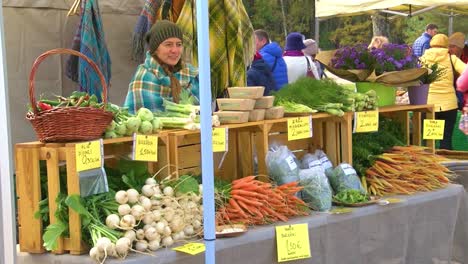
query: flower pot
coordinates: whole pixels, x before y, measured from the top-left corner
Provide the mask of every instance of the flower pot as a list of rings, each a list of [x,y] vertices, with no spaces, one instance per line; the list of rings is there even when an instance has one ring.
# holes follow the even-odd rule
[[[357,92],[361,93],[365,93],[370,90],[374,90],[376,93],[378,97],[378,101],[377,105],[380,106],[394,105],[395,104],[396,94],[396,88],[394,87],[384,85],[379,83],[369,82],[356,82],[356,86]]]
[[[408,87],[408,91],[409,101],[411,105],[422,105],[427,104],[428,93],[429,89],[429,84],[422,84],[418,86],[412,86]]]

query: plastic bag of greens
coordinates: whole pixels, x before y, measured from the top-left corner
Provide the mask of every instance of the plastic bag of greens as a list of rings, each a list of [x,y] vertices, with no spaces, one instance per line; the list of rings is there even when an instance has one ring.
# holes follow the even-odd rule
[[[319,168],[324,172],[320,159],[314,154],[313,154],[308,153],[304,155],[301,161],[301,167],[302,169]]]
[[[296,158],[292,152],[285,146],[275,146],[270,149],[266,156],[266,163],[268,171],[269,176],[279,185],[299,180],[299,165]]]
[[[365,194],[366,192],[362,186],[359,178],[355,170],[350,164],[346,163],[342,163],[334,168],[329,178],[332,187],[335,193],[339,193],[345,190],[352,189],[360,191]]]
[[[299,181],[300,186],[303,186],[303,190],[301,192],[301,196],[304,201],[313,209],[319,211],[326,211],[330,209],[332,204],[332,190],[329,183],[328,179],[324,173],[322,167],[312,167],[314,168],[300,170],[299,175],[300,180]]]
[[[326,176],[329,178],[333,170],[333,165],[326,154],[320,149],[316,149],[315,153],[314,153],[316,157],[320,160],[322,167],[325,171]]]

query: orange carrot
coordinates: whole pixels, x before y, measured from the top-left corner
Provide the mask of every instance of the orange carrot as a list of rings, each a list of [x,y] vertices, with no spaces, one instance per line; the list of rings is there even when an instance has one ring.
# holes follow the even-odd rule
[[[267,196],[262,194],[249,191],[243,190],[232,190],[231,193],[231,195],[239,195],[245,197],[251,197],[255,198],[256,197],[262,199],[268,199],[268,197]]]
[[[263,209],[269,213],[271,215],[276,217],[285,222],[289,221],[287,220],[289,219],[285,216],[279,213],[278,213],[267,207],[263,207]]]
[[[244,182],[250,182],[254,180],[256,176],[246,176],[248,177],[244,177],[233,181],[232,182],[233,185]]]
[[[229,203],[234,209],[238,210],[238,212],[242,217],[247,218],[249,217],[247,215],[243,210],[238,204],[235,199],[231,198],[229,199]]]
[[[232,196],[231,200],[233,198],[237,200],[240,200],[248,204],[255,206],[262,206],[263,204],[255,200],[250,200],[244,197],[237,195],[232,195]]]

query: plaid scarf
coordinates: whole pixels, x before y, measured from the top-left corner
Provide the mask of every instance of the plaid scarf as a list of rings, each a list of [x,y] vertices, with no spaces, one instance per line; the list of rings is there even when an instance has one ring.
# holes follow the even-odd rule
[[[134,28],[132,44],[132,59],[138,62],[143,62],[145,58],[145,43],[144,38],[146,34],[154,23],[156,18],[157,11],[161,5],[161,0],[146,0],[145,4],[138,18],[137,23]]]
[[[97,0],[86,0],[81,19],[81,35],[80,52],[93,61],[98,67],[100,69],[109,88],[111,73],[111,63],[110,56],[107,49],[100,13]],[[82,59],[79,59],[79,84],[82,90],[97,96],[99,100],[102,100],[101,96],[103,87],[102,87],[99,76],[89,64]]]
[[[174,101],[182,89],[190,89],[190,91],[197,99],[199,95],[198,70],[190,64],[184,64],[179,71],[169,73],[168,75],[166,72],[168,68],[165,69],[146,51],[146,58],[144,64],[139,65],[134,76],[129,84],[129,88],[124,105],[132,113],[136,113],[140,107],[144,107],[154,112],[158,110],[163,110],[162,104],[164,99]],[[177,83],[171,82],[175,78]],[[179,91],[174,91],[173,89],[177,89]]]

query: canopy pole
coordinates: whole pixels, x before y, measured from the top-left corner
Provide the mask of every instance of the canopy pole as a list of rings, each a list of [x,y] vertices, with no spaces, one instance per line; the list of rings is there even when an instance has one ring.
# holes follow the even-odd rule
[[[4,39],[4,31],[3,12],[2,5],[0,5],[0,124],[3,124],[0,129],[0,138],[2,138],[0,145],[0,176],[1,217],[0,226],[0,233],[2,238],[0,242],[1,251],[0,263],[16,263],[16,234],[13,185],[12,153],[10,128],[9,107],[9,99],[7,77],[5,44]]]
[[[199,80],[200,95],[201,153],[202,178],[203,188],[203,209],[204,231],[204,239],[206,248],[205,255],[205,264],[215,264],[215,243],[216,239],[215,232],[215,216],[214,193],[214,180],[213,163],[212,140],[212,125],[211,118],[212,110],[210,68],[209,35],[209,8],[207,0],[201,0],[196,3],[197,34],[198,44]]]
[[[454,12],[452,11],[450,11],[449,20],[448,30],[448,34],[449,36],[452,35],[453,31],[453,26],[454,16]]]

